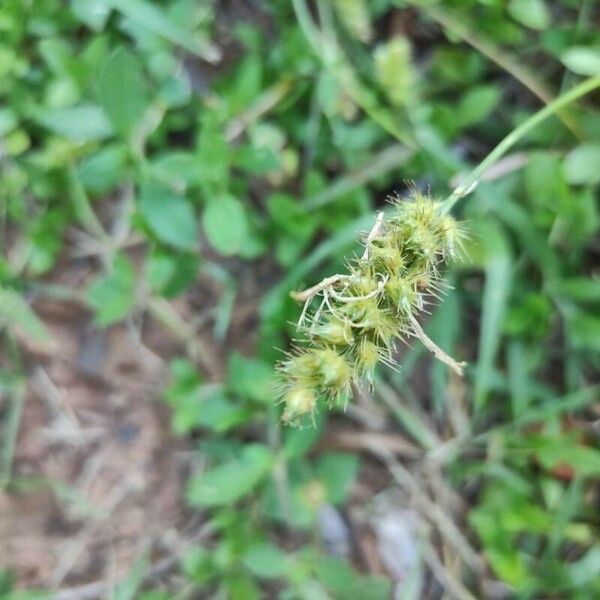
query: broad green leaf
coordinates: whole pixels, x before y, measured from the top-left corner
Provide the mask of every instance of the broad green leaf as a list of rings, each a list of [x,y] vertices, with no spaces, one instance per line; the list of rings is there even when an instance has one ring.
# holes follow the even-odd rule
[[[167,186],[154,182],[149,182],[142,188],[139,203],[139,211],[152,231],[160,241],[182,250],[192,250],[196,248],[198,233],[195,214],[193,206],[189,200],[171,191]]]
[[[372,600],[388,600],[391,596],[391,582],[384,577],[375,575],[363,576],[356,573],[349,565],[339,558],[328,556],[318,556],[314,563],[315,574],[319,580],[332,594],[336,600],[352,600],[360,598]]]
[[[87,303],[95,310],[95,322],[100,326],[107,326],[124,318],[132,309],[135,303],[135,276],[133,267],[127,258],[122,255],[117,255],[113,263],[111,273],[93,282],[88,288],[86,294]]]
[[[231,255],[238,254],[246,242],[249,236],[247,215],[243,205],[238,199],[228,195],[224,195],[220,197],[211,198],[204,210],[202,219],[204,231],[212,246],[223,255]]]
[[[250,493],[265,477],[270,471],[275,459],[274,455],[266,446],[259,444],[248,444],[244,448],[239,458],[224,463],[206,472],[194,476],[189,482],[187,495],[190,503],[201,506],[222,506],[235,502]]]
[[[18,117],[16,113],[12,108],[4,107],[0,109],[0,135],[4,136],[13,130],[18,124]]]
[[[571,71],[580,75],[596,75],[600,73],[600,48],[587,47],[583,46],[575,46],[570,48],[561,56],[561,60],[566,67]]]
[[[148,106],[148,87],[143,75],[140,62],[136,56],[124,47],[119,47],[108,59],[101,72],[97,82],[97,88],[98,100],[115,129],[126,137],[130,136],[142,119]]]
[[[229,174],[232,157],[232,148],[227,142],[224,135],[224,126],[222,119],[218,113],[206,110],[201,117],[200,132],[198,141],[199,167],[198,171],[205,197],[210,198],[221,195],[226,193],[229,186]]]
[[[203,547],[198,547],[186,553],[183,559],[183,570],[188,578],[195,583],[201,584],[209,580],[218,574],[218,568],[214,563],[213,554]]]
[[[170,365],[170,383],[164,392],[165,402],[172,408],[172,425],[175,432],[179,434],[188,433],[197,427],[203,410],[204,391],[201,378],[195,366],[189,361],[182,359],[174,359]]]
[[[564,463],[584,477],[592,477],[600,475],[600,453],[597,449],[579,444],[567,436],[560,437],[556,436],[552,437],[540,435],[529,435],[524,442],[524,447],[534,453],[538,460],[548,469],[553,469]]]
[[[71,0],[71,9],[77,18],[96,32],[99,32],[103,30],[111,12],[110,0]]]
[[[316,426],[311,426],[295,428],[287,428],[284,433],[283,453],[287,459],[297,458],[305,455],[314,445],[320,437],[323,429],[323,419],[321,415],[317,415],[316,421]]]
[[[200,169],[198,156],[190,152],[174,151],[163,154],[152,162],[152,171],[155,177],[164,182],[182,189],[200,182]]]
[[[231,389],[242,397],[251,399],[264,404],[271,404],[274,399],[274,374],[272,366],[265,362],[258,359],[253,359],[247,358],[236,352],[229,357],[228,372],[228,384]]]
[[[35,110],[31,116],[40,124],[56,134],[78,143],[101,140],[110,136],[113,131],[111,123],[100,106],[93,104],[82,104],[64,108],[40,108]]]
[[[186,253],[182,254],[163,248],[154,248],[148,256],[144,265],[144,275],[153,290],[168,298],[177,296],[194,282],[200,265],[200,258],[197,254]]]
[[[581,145],[572,150],[565,159],[564,164],[564,169],[565,175],[568,181],[573,184],[595,184],[600,182],[600,144],[590,144]]]
[[[84,159],[77,168],[77,177],[85,189],[95,193],[105,193],[112,189],[122,180],[127,160],[127,153],[125,147],[121,146],[112,145],[104,148]]]
[[[242,560],[243,564],[256,576],[261,578],[270,579],[281,577],[286,573],[287,567],[287,561],[284,553],[281,549],[271,544],[265,543],[251,546],[246,552]]]
[[[107,0],[111,7],[141,26],[175,44],[207,60],[214,62],[220,58],[220,51],[216,47],[182,27],[171,19],[167,14],[156,5],[146,0]]]
[[[500,100],[501,94],[500,90],[494,85],[481,85],[481,86],[470,88],[462,98],[457,108],[457,112],[455,117],[462,127],[466,127],[474,125],[486,119]]]
[[[339,504],[345,501],[358,475],[359,464],[357,455],[342,453],[327,453],[322,456],[317,466],[317,474],[320,480],[327,490],[327,500],[334,504]]]
[[[37,316],[23,297],[13,289],[0,287],[0,323],[6,326],[15,327],[34,339],[41,341],[47,341],[51,338],[45,326]]]
[[[252,577],[248,573],[234,571],[224,577],[223,583],[225,587],[226,591],[225,597],[231,600],[259,600],[263,597],[260,589]]]
[[[544,0],[510,0],[508,6],[508,12],[514,19],[523,25],[532,29],[541,30],[548,28],[551,22],[551,16]]]

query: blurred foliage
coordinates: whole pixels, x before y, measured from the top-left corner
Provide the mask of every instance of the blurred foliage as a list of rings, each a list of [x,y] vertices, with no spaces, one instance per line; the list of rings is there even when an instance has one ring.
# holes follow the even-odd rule
[[[404,190],[406,180],[445,196],[453,177],[468,170],[518,124],[581,77],[600,73],[599,7],[587,0],[452,0],[445,2],[386,0],[252,3],[256,18],[239,18],[221,3],[195,0],[2,0],[0,18],[0,319],[10,364],[0,375],[0,390],[17,403],[21,382],[15,339],[46,339],[48,334],[29,301],[50,292],[86,303],[99,326],[111,325],[188,292],[201,274],[216,280],[223,291],[215,310],[214,343],[224,340],[235,304],[240,269],[264,264],[272,277],[261,290],[258,350],[252,359],[231,350],[224,382],[206,381],[190,357],[175,357],[164,396],[177,434],[194,434],[205,466],[189,478],[188,503],[206,510],[214,535],[183,558],[182,571],[198,593],[219,588],[227,598],[250,600],[276,590],[279,598],[388,598],[391,584],[386,578],[357,573],[342,560],[325,554],[315,541],[317,509],[325,503],[344,506],[362,467],[360,454],[328,452],[315,446],[327,431],[327,417],[319,416],[316,428],[278,430],[272,364],[288,344],[298,312],[287,292],[336,271],[388,192]],[[465,452],[446,460],[454,483],[474,489],[468,521],[494,574],[519,598],[591,598],[600,596],[600,554],[597,485],[600,474],[597,417],[600,330],[599,227],[600,119],[586,99],[539,126],[458,208],[473,233],[466,258],[447,275],[455,288],[428,326],[437,341],[456,356],[470,360],[467,396],[473,408]],[[59,266],[72,229],[79,231],[74,254],[96,257],[101,268],[84,289],[52,289],[43,283]],[[442,365],[432,365],[421,405],[442,426],[448,419],[448,374]],[[433,442],[404,408],[389,416],[389,422],[427,451]],[[416,395],[409,378],[411,368],[428,369],[417,350],[410,350],[401,375],[381,374],[409,397]],[[140,592],[142,561],[113,595],[118,598],[171,598],[159,591]],[[17,407],[2,438],[2,481],[9,481]],[[14,591],[10,575],[1,573],[1,598],[44,598],[44,594]],[[137,269],[127,247],[130,241],[144,244],[143,266]],[[281,545],[281,525],[298,532],[293,547]]]

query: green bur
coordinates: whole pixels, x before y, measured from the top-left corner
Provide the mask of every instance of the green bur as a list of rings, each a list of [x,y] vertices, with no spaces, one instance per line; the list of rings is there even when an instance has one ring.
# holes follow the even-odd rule
[[[408,199],[395,198],[393,215],[386,221],[379,221],[369,236],[363,256],[349,262],[349,274],[328,278],[326,285],[316,287],[306,300],[308,304],[298,327],[304,338],[278,366],[282,381],[281,401],[284,405],[283,420],[295,424],[305,415],[314,413],[320,400],[330,407],[349,400],[352,384],[365,380],[372,382],[375,367],[380,361],[394,367],[393,353],[396,341],[415,334],[413,319],[427,304],[426,298],[436,297],[441,285],[438,267],[459,252],[464,235],[460,224],[442,210],[441,204],[418,192],[414,192]],[[313,301],[321,296],[319,303]]]

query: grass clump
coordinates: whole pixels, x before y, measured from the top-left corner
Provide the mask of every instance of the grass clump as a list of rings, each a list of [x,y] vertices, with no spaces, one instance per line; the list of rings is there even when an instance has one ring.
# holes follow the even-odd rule
[[[460,373],[462,365],[443,354],[425,335],[418,324],[417,317],[444,289],[439,270],[443,263],[457,256],[465,233],[462,226],[442,209],[442,204],[415,190],[408,198],[394,197],[392,214],[384,221],[382,212],[367,238],[363,255],[349,261],[348,274],[331,276],[310,289],[294,294],[295,298],[306,303],[298,324],[302,338],[278,367],[283,380],[281,397],[284,405],[283,420],[294,424],[305,415],[314,413],[320,399],[329,407],[348,401],[353,384],[366,380],[372,384],[376,365],[381,362],[395,367],[394,349],[397,341],[413,336],[422,339],[433,353]]]

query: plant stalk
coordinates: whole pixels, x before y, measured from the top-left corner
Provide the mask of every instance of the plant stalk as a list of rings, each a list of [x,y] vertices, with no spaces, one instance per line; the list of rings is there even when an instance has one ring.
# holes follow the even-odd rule
[[[477,184],[481,176],[509,150],[545,119],[554,114],[562,108],[594,90],[600,86],[600,75],[585,80],[534,114],[505,137],[492,151],[462,182],[443,202],[443,212],[449,212],[457,201],[471,192]]]

